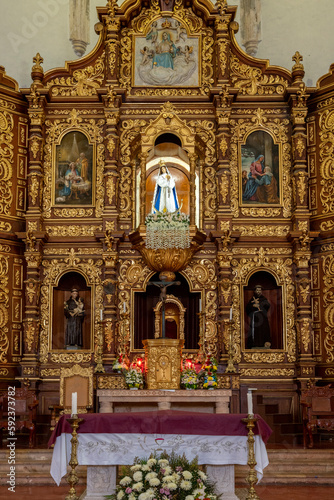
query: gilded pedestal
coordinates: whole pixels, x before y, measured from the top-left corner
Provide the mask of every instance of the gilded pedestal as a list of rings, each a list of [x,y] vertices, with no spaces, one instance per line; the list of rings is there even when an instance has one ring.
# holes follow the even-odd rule
[[[180,385],[181,358],[184,339],[176,339],[160,338],[158,339],[148,339],[143,341],[145,351],[146,369],[146,381],[148,389],[179,389]]]

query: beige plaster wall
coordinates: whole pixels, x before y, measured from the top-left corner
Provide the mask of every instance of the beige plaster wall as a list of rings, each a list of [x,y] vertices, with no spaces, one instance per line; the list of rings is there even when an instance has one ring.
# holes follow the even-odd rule
[[[29,87],[31,82],[30,75],[33,57],[39,52],[44,59],[43,66],[45,70],[64,66],[64,61],[76,59],[69,37],[69,0],[0,0],[0,65],[5,67],[7,74],[18,81],[20,87]],[[270,60],[271,64],[291,69],[293,64],[291,57],[297,50],[304,56],[305,80],[308,86],[315,86],[318,78],[328,72],[330,64],[334,62],[334,54],[332,50],[334,43],[333,17],[334,13],[334,0],[262,0],[262,40],[259,45],[257,57]],[[94,47],[97,41],[97,36],[94,31],[94,25],[97,21],[96,6],[105,4],[106,0],[90,0],[91,29],[89,51]],[[241,0],[231,0],[228,4],[239,5]],[[236,39],[241,43],[240,32]],[[237,22],[240,17],[237,12]]]

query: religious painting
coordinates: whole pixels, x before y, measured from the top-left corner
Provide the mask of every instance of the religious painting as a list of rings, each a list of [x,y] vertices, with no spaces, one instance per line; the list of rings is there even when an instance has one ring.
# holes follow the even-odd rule
[[[275,144],[271,135],[264,131],[255,131],[248,135],[245,145],[241,145],[240,187],[240,197],[243,205],[249,205],[259,204],[263,205],[279,205],[281,193],[280,184],[279,161],[279,146]]]
[[[244,329],[245,349],[283,349],[283,323],[282,300],[282,287],[277,284],[275,278],[271,273],[264,271],[258,271],[251,276],[247,286],[243,289],[244,297]]]
[[[53,202],[55,206],[70,206],[93,205],[94,185],[94,148],[92,144],[89,144],[88,139],[84,133],[78,131],[74,131],[66,134],[62,139],[60,144],[55,146],[54,184],[53,189]]]
[[[133,59],[134,69],[133,67],[134,82],[134,86],[199,86],[199,37],[192,36],[188,36],[187,30],[184,24],[179,20],[172,18],[161,18],[152,22],[149,26],[145,37],[139,36],[135,38],[135,55]]]

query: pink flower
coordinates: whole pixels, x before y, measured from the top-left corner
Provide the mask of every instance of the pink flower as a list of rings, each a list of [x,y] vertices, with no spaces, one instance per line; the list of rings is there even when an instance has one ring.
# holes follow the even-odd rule
[[[130,494],[132,491],[133,490],[129,487],[127,487],[125,491],[125,493]]]

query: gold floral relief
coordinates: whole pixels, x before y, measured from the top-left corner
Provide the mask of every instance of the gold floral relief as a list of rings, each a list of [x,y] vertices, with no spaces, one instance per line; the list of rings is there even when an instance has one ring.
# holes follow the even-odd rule
[[[299,200],[301,204],[304,204],[305,198],[306,200],[307,184],[307,174],[304,172],[300,172],[297,178],[296,183],[298,191]]]
[[[288,85],[288,81],[278,75],[265,75],[260,68],[253,67],[241,62],[235,55],[231,53],[230,58],[231,75],[233,86],[239,89],[242,94],[251,96],[260,95],[272,95],[277,94],[282,95],[287,87]]]
[[[255,377],[293,377],[295,374],[295,370],[291,368],[277,368],[269,369],[271,368],[266,369],[248,368],[241,368],[240,371],[240,375],[242,376]]]
[[[111,350],[112,344],[114,340],[114,324],[112,319],[108,319],[105,324],[104,329],[104,337],[107,350],[109,353]]]
[[[14,124],[14,120],[12,115],[6,111],[1,110],[0,113],[0,215],[10,215],[10,210],[13,200],[12,185],[13,165],[14,151],[13,140],[14,136],[13,132]]]
[[[35,337],[36,325],[33,319],[29,317],[27,323],[25,323],[25,342],[28,351],[31,351],[32,349],[33,344],[35,340]]]
[[[76,96],[82,97],[95,95],[97,93],[97,89],[100,88],[103,82],[104,74],[104,66],[105,54],[103,53],[96,61],[94,65],[87,66],[83,69],[79,69],[74,71],[72,76],[62,77],[53,79],[47,82],[47,88],[50,89],[53,96],[71,97]]]
[[[324,320],[326,325],[324,330],[325,334],[324,342],[324,346],[326,353],[326,363],[332,363],[334,360],[334,304],[333,300],[334,290],[334,254],[323,256],[323,302],[325,310],[324,311]]]
[[[321,183],[320,198],[322,205],[322,214],[332,214],[334,211],[334,136],[333,132],[334,116],[334,109],[330,109],[322,112],[319,119],[320,133],[319,132],[320,143],[319,150]]]
[[[203,169],[204,173],[204,216],[208,218],[215,219],[217,207],[217,196],[216,173],[214,167],[207,167]]]
[[[96,167],[95,171],[96,179],[96,204],[95,213],[96,217],[101,217],[104,205],[104,186],[103,182],[104,158],[103,131],[105,120],[101,118],[92,119],[82,117],[81,112],[73,108],[68,114],[68,116],[61,119],[51,120],[46,120],[45,124],[46,128],[46,138],[44,152],[44,175],[43,198],[43,216],[46,218],[51,218],[53,181],[53,169],[52,165],[55,160],[52,156],[54,154],[53,149],[54,144],[59,143],[63,134],[73,131],[81,131],[86,134],[90,143],[96,145]],[[76,209],[58,209],[58,214],[63,217],[66,213],[70,213],[73,217],[83,216],[81,208]]]
[[[93,209],[83,209],[85,208],[80,209],[72,208],[74,209],[68,208],[65,208],[61,209],[54,209],[54,215],[58,216],[59,217],[71,218],[82,217],[92,217],[93,215]]]
[[[33,174],[30,178],[30,193],[31,201],[32,205],[36,205],[37,200],[38,196],[40,182],[39,181],[39,177],[37,174]]]
[[[233,231],[240,231],[241,235],[258,236],[286,236],[290,230],[290,226],[259,225],[249,225],[245,226],[235,225],[233,227]]]

